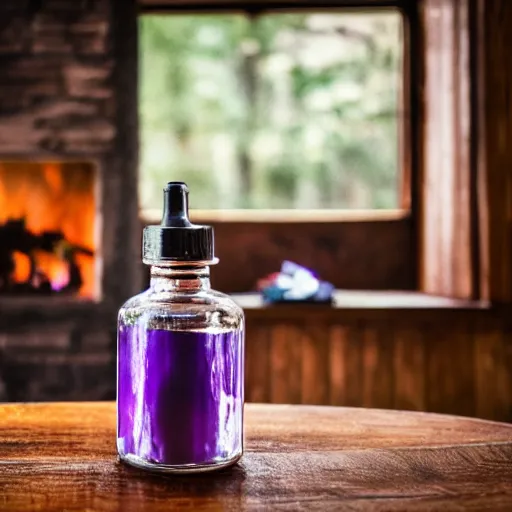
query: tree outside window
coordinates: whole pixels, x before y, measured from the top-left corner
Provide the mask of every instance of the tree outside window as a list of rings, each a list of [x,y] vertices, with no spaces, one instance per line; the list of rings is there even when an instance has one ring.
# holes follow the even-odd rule
[[[393,209],[399,206],[400,161],[398,144],[402,71],[402,30],[400,14],[394,10],[362,13],[347,11],[332,13],[303,13],[267,14],[256,17],[233,14],[205,15],[145,15],[140,17],[141,35],[140,105],[142,148],[140,194],[142,208],[159,208],[162,183],[171,180],[185,180],[193,191],[191,207],[203,209],[231,208],[340,209]]]

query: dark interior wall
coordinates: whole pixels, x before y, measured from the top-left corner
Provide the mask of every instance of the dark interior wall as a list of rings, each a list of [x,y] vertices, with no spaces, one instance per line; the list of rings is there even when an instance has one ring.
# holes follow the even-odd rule
[[[212,269],[212,285],[218,289],[229,293],[253,291],[258,279],[270,273],[279,271],[282,261],[286,259],[294,261],[318,272],[322,278],[331,282],[338,288],[380,290],[392,289],[413,290],[415,286],[414,248],[412,224],[409,218],[356,222],[291,222],[286,224],[234,222],[214,223],[216,251],[221,263]]]
[[[388,290],[416,290],[414,233],[411,218],[405,217],[400,219],[335,222],[298,222],[278,223],[272,222],[200,221],[213,226],[215,235],[215,254],[221,261],[211,269],[212,287],[226,293],[242,293],[256,289],[257,280],[279,270],[284,260],[291,260],[317,271],[322,278],[332,283],[337,289]],[[149,285],[149,269],[145,267],[145,286]],[[158,223],[154,221],[142,224]]]
[[[49,298],[34,300],[0,297],[0,399],[18,400],[114,398],[115,394],[115,342],[117,310],[123,301],[141,288],[140,249],[137,192],[138,129],[137,122],[137,20],[135,0],[1,0],[0,5],[0,159],[56,160],[75,159],[95,162],[98,169],[98,239],[100,250],[102,295],[98,303],[85,304]]]

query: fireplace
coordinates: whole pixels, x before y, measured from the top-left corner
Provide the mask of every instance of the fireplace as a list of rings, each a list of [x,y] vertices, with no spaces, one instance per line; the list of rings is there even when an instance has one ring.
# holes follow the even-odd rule
[[[137,113],[137,17],[135,1],[129,0],[98,0],[67,2],[59,0],[1,0],[0,5],[0,400],[95,400],[115,397],[115,351],[117,310],[127,298],[140,290],[142,271],[140,260],[140,226],[138,218],[137,175],[138,136]]]
[[[99,272],[97,261],[99,250],[96,238],[95,183],[95,165],[79,162],[0,162],[0,294],[15,296],[38,295],[52,296],[61,294],[93,300],[98,296]]]

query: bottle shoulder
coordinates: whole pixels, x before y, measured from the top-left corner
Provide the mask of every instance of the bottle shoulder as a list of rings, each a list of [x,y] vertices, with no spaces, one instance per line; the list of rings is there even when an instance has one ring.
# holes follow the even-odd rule
[[[243,313],[242,308],[228,295],[212,289],[207,290],[203,290],[187,293],[179,292],[181,293],[162,291],[155,291],[150,288],[141,293],[130,298],[122,305],[121,309],[142,308],[163,307],[167,306],[171,307],[175,305],[188,304],[195,306],[201,305],[228,308]]]
[[[138,325],[142,323],[148,328],[183,329],[238,329],[243,328],[244,320],[243,310],[227,295],[214,290],[203,290],[187,293],[179,293],[163,291],[156,291],[151,288],[127,300],[119,312],[119,325]]]

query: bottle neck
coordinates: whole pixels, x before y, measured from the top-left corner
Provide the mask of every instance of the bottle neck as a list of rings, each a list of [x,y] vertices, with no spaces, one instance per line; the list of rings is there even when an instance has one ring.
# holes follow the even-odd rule
[[[150,272],[151,272],[150,288],[156,292],[192,292],[205,291],[211,289],[210,280],[210,271],[208,266],[188,267],[151,266]]]

